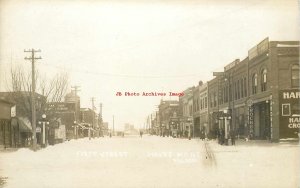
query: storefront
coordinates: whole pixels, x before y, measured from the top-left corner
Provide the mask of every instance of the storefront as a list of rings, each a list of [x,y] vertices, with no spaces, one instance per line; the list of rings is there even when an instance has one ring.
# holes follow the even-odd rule
[[[12,108],[14,104],[4,100],[0,99],[0,147],[3,148],[11,147],[13,146],[13,142],[12,137],[13,139],[14,132],[11,126],[11,108]]]
[[[261,100],[255,103],[250,99],[247,103],[248,103],[248,123],[244,130],[245,136],[249,135],[247,136],[251,139],[266,140],[268,140],[272,138],[271,128],[272,130],[271,123],[272,119],[271,114],[271,106],[269,98],[266,99],[262,100]]]
[[[240,138],[245,138],[247,134],[248,136],[247,130],[245,118],[246,118],[245,113],[245,106],[240,106],[242,107],[236,107],[235,110],[235,127],[236,133],[239,137]]]
[[[11,125],[13,129],[17,130],[17,132],[15,132],[14,141],[17,147],[28,147],[31,145],[32,129],[30,121],[26,118],[22,117],[13,117],[11,121]]]

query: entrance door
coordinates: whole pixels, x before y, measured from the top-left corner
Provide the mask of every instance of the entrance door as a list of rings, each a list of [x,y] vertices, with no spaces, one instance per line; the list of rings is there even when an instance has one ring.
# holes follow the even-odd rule
[[[260,133],[260,139],[269,139],[270,137],[270,107],[269,103],[268,103],[263,102],[259,104],[259,115]]]

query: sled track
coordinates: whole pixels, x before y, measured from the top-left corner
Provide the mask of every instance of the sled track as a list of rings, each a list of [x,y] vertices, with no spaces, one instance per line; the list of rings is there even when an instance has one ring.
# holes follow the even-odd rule
[[[210,161],[210,162],[214,165],[218,164],[216,162],[215,156],[211,148],[210,147],[208,142],[206,141],[204,141],[205,153],[205,158]]]

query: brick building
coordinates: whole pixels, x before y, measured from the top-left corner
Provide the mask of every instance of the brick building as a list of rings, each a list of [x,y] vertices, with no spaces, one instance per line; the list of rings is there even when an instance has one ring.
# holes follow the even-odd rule
[[[277,141],[284,138],[295,138],[299,129],[299,118],[300,114],[299,105],[300,98],[299,93],[299,41],[269,41],[267,38],[248,51],[248,57],[241,61],[237,59],[224,67],[224,72],[215,74],[216,77],[210,81],[208,85],[209,95],[209,103],[210,127],[216,127],[225,129],[226,134],[233,130],[240,136],[247,137],[251,139],[268,139],[272,141]]]

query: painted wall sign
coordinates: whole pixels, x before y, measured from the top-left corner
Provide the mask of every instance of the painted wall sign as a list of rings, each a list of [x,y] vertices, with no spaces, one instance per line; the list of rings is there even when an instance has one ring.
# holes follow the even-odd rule
[[[279,105],[281,109],[280,112],[280,119],[279,132],[280,138],[296,138],[298,137],[297,133],[299,132],[300,128],[300,90],[296,89],[293,89],[289,90],[281,90],[279,96]]]

